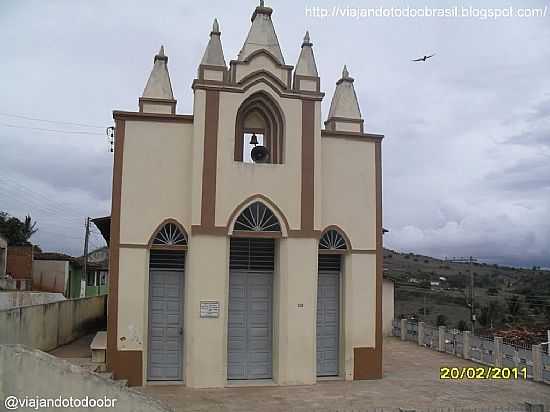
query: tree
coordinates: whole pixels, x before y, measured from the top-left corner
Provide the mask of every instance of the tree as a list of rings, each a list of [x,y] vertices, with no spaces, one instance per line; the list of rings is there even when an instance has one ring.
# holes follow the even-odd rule
[[[12,246],[26,244],[30,244],[29,240],[32,236],[32,235],[38,231],[37,223],[32,221],[32,219],[28,214],[23,221],[4,212],[0,212],[0,232],[6,239],[9,245]]]

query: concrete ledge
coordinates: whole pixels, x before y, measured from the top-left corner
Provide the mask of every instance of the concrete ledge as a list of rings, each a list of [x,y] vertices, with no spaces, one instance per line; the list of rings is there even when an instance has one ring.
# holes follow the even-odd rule
[[[128,388],[121,383],[107,379],[96,373],[88,371],[66,361],[40,351],[27,348],[21,345],[0,345],[0,399],[10,396],[36,398],[71,398],[117,399],[113,410],[125,412],[170,412],[161,403],[148,397],[141,393]],[[75,408],[71,410],[81,410]]]

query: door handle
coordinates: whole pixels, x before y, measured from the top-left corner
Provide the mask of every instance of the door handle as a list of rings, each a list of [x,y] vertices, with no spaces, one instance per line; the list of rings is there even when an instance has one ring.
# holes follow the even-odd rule
[[[183,335],[183,327],[180,327],[179,330],[179,335]]]

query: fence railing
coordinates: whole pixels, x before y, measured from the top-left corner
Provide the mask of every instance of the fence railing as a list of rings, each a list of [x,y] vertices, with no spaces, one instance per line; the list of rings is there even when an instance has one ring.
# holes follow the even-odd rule
[[[393,319],[392,324],[392,334],[404,341],[411,341],[432,350],[446,353],[481,364],[505,368],[516,368],[521,369],[525,368],[527,377],[536,381],[550,384],[550,352],[548,343],[536,345],[517,344],[497,336],[477,336],[468,331],[461,331],[454,329],[448,329],[444,326],[437,327],[409,319]]]

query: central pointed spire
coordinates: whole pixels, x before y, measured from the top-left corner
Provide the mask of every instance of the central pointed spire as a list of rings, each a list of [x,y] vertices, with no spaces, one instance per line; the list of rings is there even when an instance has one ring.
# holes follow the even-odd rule
[[[275,30],[271,19],[271,15],[273,11],[270,7],[266,7],[263,0],[261,0],[259,5],[255,10],[251,18],[252,24],[250,30],[243,46],[238,56],[238,60],[241,61],[245,60],[249,55],[258,50],[265,50],[272,54],[280,64],[285,64],[284,60]]]

